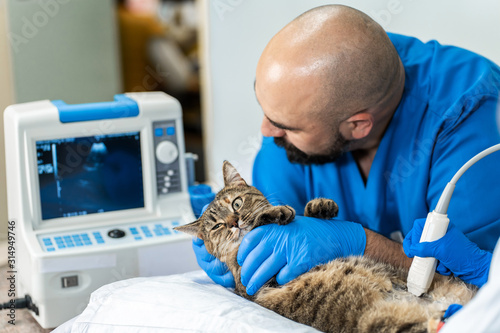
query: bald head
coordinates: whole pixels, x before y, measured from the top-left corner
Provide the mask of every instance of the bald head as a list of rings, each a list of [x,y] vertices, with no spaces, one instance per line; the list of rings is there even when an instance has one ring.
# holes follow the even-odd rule
[[[293,112],[291,108],[303,106],[312,114],[335,116],[340,119],[373,106],[381,101],[395,88],[396,82],[402,71],[398,54],[382,27],[365,14],[352,8],[338,5],[330,5],[315,8],[299,16],[273,37],[264,50],[257,66],[256,91],[259,102],[270,108],[285,108],[284,112]]]

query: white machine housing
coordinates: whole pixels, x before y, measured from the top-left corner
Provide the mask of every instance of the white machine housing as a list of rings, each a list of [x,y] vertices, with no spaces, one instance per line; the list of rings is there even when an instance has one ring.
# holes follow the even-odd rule
[[[91,292],[106,284],[131,277],[173,274],[198,269],[191,245],[191,238],[173,230],[174,226],[189,223],[195,220],[188,195],[181,105],[177,100],[161,92],[148,92],[116,95],[114,100],[128,100],[128,104],[136,104],[137,115],[132,116],[127,112],[116,113],[114,108],[119,102],[76,105],[76,118],[61,122],[60,108],[55,106],[59,103],[46,100],[9,106],[4,113],[9,221],[14,223],[16,258],[14,270],[17,275],[17,297],[30,296],[39,313],[32,316],[45,328],[57,326],[84,311]],[[56,217],[48,215],[42,217],[41,191],[39,173],[52,172],[54,178],[61,177],[49,166],[43,164],[41,147],[47,142],[48,154],[54,154],[59,143],[72,142],[72,138],[120,138],[124,135],[125,140],[137,140],[140,147],[140,166],[143,190],[142,207],[106,210],[93,213],[79,210]],[[75,169],[89,157],[88,152],[76,152],[73,156],[69,156],[65,162]],[[126,180],[129,175],[128,163],[116,164],[119,180]],[[85,109],[99,109],[99,104],[105,106],[104,115],[86,117]],[[71,193],[71,198],[86,196],[78,188],[88,180],[79,179]],[[103,144],[96,146],[103,154]],[[68,200],[68,191],[62,192]],[[53,162],[53,169],[59,167]]]

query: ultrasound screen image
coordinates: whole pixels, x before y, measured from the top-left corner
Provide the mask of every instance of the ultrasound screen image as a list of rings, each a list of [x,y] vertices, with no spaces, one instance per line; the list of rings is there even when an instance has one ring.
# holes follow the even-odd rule
[[[41,204],[42,220],[83,215],[144,207],[144,199],[140,139],[139,131],[118,134],[72,138],[38,141],[36,143]]]

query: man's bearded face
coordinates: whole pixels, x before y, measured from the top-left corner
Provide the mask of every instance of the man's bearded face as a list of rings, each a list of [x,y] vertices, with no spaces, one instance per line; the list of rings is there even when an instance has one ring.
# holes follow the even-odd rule
[[[290,162],[295,163],[306,165],[313,164],[324,164],[336,161],[339,158],[347,151],[350,143],[341,133],[337,131],[337,134],[334,138],[332,143],[329,148],[327,152],[323,154],[319,154],[309,155],[303,152],[290,143],[283,137],[275,137],[274,140],[276,144],[280,147],[282,147],[286,150],[287,156]]]

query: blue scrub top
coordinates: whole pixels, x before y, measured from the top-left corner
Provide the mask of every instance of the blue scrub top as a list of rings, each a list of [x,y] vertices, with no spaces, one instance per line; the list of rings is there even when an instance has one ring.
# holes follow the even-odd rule
[[[435,41],[424,43],[414,38],[393,34],[388,34],[404,63],[406,78],[403,97],[381,141],[365,185],[352,154],[348,152],[335,162],[323,165],[302,165],[290,163],[287,159],[285,149],[275,146],[273,138],[265,138],[255,161],[253,172],[254,185],[266,195],[273,204],[287,204],[293,206],[300,215],[309,200],[319,197],[331,198],[339,204],[339,219],[357,222],[370,229],[388,237],[394,232],[400,231],[404,236],[409,232],[415,219],[426,217],[428,212],[434,209],[444,188],[461,166],[480,151],[500,142],[500,137],[497,120],[497,105],[500,87],[500,68],[485,58],[464,49],[441,45]],[[451,222],[483,249],[492,251],[500,235],[500,152],[496,152],[475,164],[458,181],[447,212]]]

